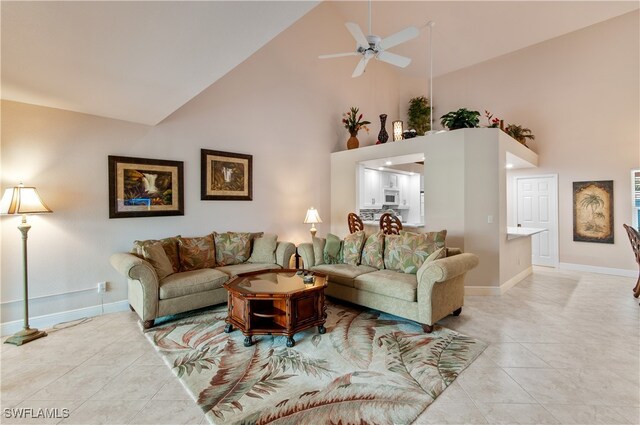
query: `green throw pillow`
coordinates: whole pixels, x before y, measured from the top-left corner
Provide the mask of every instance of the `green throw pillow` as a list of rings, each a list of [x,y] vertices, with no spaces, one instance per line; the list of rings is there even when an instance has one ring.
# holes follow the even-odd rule
[[[315,265],[320,265],[324,264],[324,252],[326,241],[326,239],[322,238],[312,237],[313,246]]]
[[[179,247],[181,270],[186,271],[215,267],[216,263],[216,258],[213,235],[208,235],[204,237],[179,238]]]
[[[342,250],[343,263],[352,265],[356,266],[360,264],[362,249],[364,243],[365,237],[365,232],[362,230],[349,235],[345,237]]]
[[[427,234],[420,234],[409,232],[401,232],[400,235],[390,235],[385,238],[385,251],[384,260],[385,268],[402,272],[407,273],[415,274],[425,261],[429,255],[441,247],[436,246],[435,237],[438,232],[434,232]]]
[[[338,237],[334,235],[329,233],[327,236],[325,245],[324,250],[324,255],[323,259],[325,264],[341,264],[342,262],[341,253],[342,255],[342,241]]]
[[[268,234],[254,239],[253,244],[253,249],[250,257],[248,260],[249,263],[263,263],[276,264],[276,259],[277,235],[273,234]]]
[[[380,269],[384,269],[384,261],[383,257],[384,253],[384,233],[380,230],[369,236],[366,240],[362,251],[361,264],[373,267]]]
[[[171,263],[174,273],[179,272],[180,270],[180,263],[178,245],[178,239],[180,238],[180,234],[179,236],[166,238],[159,240],[146,240],[140,241],[138,240],[134,241],[134,245],[133,252],[144,259],[144,255],[142,249],[144,246],[153,244],[159,242],[162,246],[168,258]]]
[[[214,232],[216,259],[216,265],[221,266],[239,264],[246,262],[250,255],[251,233],[228,232],[220,234]]]

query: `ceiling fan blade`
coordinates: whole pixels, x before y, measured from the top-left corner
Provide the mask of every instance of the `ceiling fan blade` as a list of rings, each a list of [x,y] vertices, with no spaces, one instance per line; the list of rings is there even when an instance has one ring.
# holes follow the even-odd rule
[[[398,55],[387,51],[383,51],[377,54],[377,59],[390,64],[403,68],[407,67],[411,63],[411,59],[407,57]]]
[[[364,56],[357,65],[353,72],[352,77],[353,78],[359,77],[363,74],[367,64],[371,57],[372,56]]]
[[[344,57],[349,56],[354,56],[361,55],[360,53],[356,52],[351,52],[349,53],[345,53],[331,54],[321,55],[317,58],[323,59],[332,58]]]
[[[358,24],[350,22],[346,22],[345,25],[359,46],[364,46],[362,47],[369,48],[369,44],[367,39]]]
[[[385,50],[405,42],[418,36],[420,31],[415,27],[409,27],[385,38],[381,41],[379,45],[382,50]]]

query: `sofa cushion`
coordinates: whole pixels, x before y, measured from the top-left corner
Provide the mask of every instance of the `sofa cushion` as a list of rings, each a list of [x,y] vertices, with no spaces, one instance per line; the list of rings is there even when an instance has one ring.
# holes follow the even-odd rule
[[[179,250],[181,271],[188,271],[214,267],[216,264],[215,258],[216,259],[213,236],[211,234],[203,237],[179,238]]]
[[[401,273],[390,270],[378,270],[374,272],[361,275],[355,278],[354,283],[355,288],[361,290],[413,302],[417,302],[417,297],[416,291],[417,285],[417,279],[415,274]]]
[[[201,269],[177,273],[171,275],[160,281],[159,299],[169,299],[198,293],[219,288],[229,279],[228,275],[218,270],[212,269]]]
[[[320,265],[324,264],[324,252],[326,241],[326,239],[322,238],[318,238],[314,236],[312,239],[314,255],[315,265]]]
[[[430,253],[427,250],[429,246],[426,235],[423,234],[405,233],[400,235],[387,235],[385,238],[385,243],[384,264],[386,269],[392,270],[404,273],[411,273],[415,274]]]
[[[373,267],[380,269],[384,269],[384,262],[383,258],[384,252],[384,233],[380,230],[366,238],[361,257],[361,264]]]
[[[330,233],[327,235],[326,242],[324,248],[324,264],[338,264],[342,263],[342,241],[336,236]]]
[[[343,243],[342,253],[343,263],[347,264],[356,265],[360,264],[361,255],[364,242],[365,238],[365,232],[362,230],[346,236]]]
[[[255,238],[250,258],[248,260],[249,263],[267,263],[276,264],[276,257],[275,253],[277,246],[277,235],[273,234],[268,234],[261,237]]]
[[[250,255],[251,241],[252,237],[251,233],[230,232],[222,233],[216,233],[214,232],[216,259],[217,266],[222,266],[238,264],[246,262]]]
[[[172,265],[167,255],[160,242],[158,242],[151,244],[146,244],[142,246],[142,252],[144,259],[148,261],[152,265],[155,270],[159,280],[161,280],[174,273]]]
[[[401,235],[419,236],[426,239],[427,248],[426,250],[428,254],[433,253],[436,249],[440,248],[445,247],[445,241],[447,233],[447,230],[442,230],[437,232],[415,233],[402,230],[401,229],[400,234]]]
[[[324,264],[326,265],[315,266],[311,268],[311,270],[327,274],[330,282],[338,283],[345,286],[354,287],[353,279],[363,274],[372,272],[378,270],[368,266],[355,266],[348,264]]]
[[[137,255],[142,258],[144,258],[142,247],[145,245],[149,245],[158,242],[160,242],[168,257],[170,261],[173,268],[173,272],[175,273],[180,271],[180,266],[178,242],[179,236],[165,238],[160,240],[153,240],[134,241],[133,253]]]
[[[270,263],[245,263],[241,264],[215,267],[216,269],[230,276],[234,276],[243,273],[251,272],[255,271],[277,269],[282,268],[278,264]]]

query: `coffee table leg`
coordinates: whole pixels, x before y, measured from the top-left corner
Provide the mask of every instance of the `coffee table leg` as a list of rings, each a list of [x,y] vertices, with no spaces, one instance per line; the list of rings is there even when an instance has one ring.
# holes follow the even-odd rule
[[[287,337],[286,346],[290,348],[294,346],[295,346],[295,342],[292,336]]]
[[[233,326],[231,324],[227,324],[225,327],[224,331],[225,333],[229,333],[233,331]]]
[[[245,347],[249,347],[253,345],[252,336],[246,336],[244,340],[244,345]]]
[[[325,329],[324,325],[320,325],[319,327],[318,325],[318,332],[321,334],[325,334],[326,332],[326,327]]]

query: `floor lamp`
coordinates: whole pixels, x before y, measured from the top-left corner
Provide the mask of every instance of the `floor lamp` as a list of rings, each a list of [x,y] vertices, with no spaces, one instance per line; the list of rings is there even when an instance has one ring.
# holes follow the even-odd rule
[[[42,201],[35,187],[26,187],[21,184],[19,186],[7,189],[0,201],[0,214],[5,215],[22,215],[21,223],[18,228],[22,234],[23,268],[24,302],[24,325],[23,329],[7,339],[5,343],[20,345],[24,344],[47,335],[44,331],[29,327],[28,296],[28,278],[27,255],[27,234],[31,226],[26,222],[26,214],[52,213],[52,212]]]

